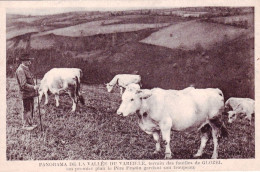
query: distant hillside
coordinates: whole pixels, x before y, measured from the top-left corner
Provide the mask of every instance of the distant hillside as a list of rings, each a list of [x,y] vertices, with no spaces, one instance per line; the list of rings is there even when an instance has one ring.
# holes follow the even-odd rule
[[[218,43],[224,41],[222,40],[228,41],[232,40],[240,36],[248,33],[247,29],[238,28],[214,23],[210,23],[198,21],[190,21],[176,24],[161,30],[152,34],[148,37],[140,41],[143,43],[151,44],[159,46],[162,46],[174,49],[180,48],[189,50],[190,49],[195,49],[199,46],[205,49],[208,49],[214,46]]]
[[[19,36],[32,32],[42,32],[59,28],[67,27],[77,25],[83,23],[89,22],[90,21],[101,20],[108,17],[110,13],[106,12],[72,12],[68,13],[58,14],[53,15],[33,16],[16,15],[12,14],[7,14],[6,19],[7,17],[7,24],[6,22],[7,32],[7,39],[11,39],[17,36]]]
[[[122,73],[132,73],[137,71],[142,77],[144,88],[148,88],[159,87],[167,89],[182,89],[192,84],[199,88],[212,87],[217,87],[222,89],[226,98],[231,96],[250,97],[254,97],[254,23],[247,22],[237,23],[231,22],[223,23],[223,21],[230,21],[231,19],[223,19],[219,17],[215,21],[216,13],[213,18],[197,17],[181,17],[167,13],[152,11],[142,11],[143,15],[132,10],[132,14],[116,13],[112,15],[108,12],[102,13],[72,13],[57,15],[34,17],[27,17],[15,16],[14,22],[8,22],[7,34],[12,35],[7,38],[7,75],[12,77],[18,64],[17,58],[24,52],[30,52],[31,56],[35,57],[33,69],[35,76],[41,77],[49,70],[54,67],[77,67],[82,69],[84,73],[83,83],[92,84],[98,84],[108,82],[112,79],[115,74]]]

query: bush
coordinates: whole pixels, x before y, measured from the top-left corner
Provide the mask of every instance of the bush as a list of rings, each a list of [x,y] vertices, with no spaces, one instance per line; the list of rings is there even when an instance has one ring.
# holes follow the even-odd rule
[[[204,52],[204,48],[203,47],[200,43],[196,43],[195,46],[195,52],[200,53]]]

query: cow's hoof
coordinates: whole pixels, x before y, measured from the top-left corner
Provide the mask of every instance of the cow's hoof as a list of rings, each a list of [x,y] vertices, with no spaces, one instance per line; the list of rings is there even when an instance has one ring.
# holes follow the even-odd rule
[[[159,154],[160,153],[160,149],[159,151],[156,150],[152,153],[155,154]]]
[[[171,159],[172,157],[171,153],[166,153],[165,155],[165,159]]]
[[[216,155],[212,155],[211,159],[217,159],[219,157]]]
[[[202,154],[197,153],[192,156],[195,158],[200,157]]]
[[[162,143],[163,145],[167,145],[167,144],[166,140],[163,140]]]

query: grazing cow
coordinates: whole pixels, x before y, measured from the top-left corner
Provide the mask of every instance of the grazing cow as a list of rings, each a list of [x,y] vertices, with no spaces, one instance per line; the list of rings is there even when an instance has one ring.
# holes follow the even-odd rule
[[[80,82],[81,84],[81,80],[83,76],[83,73],[81,69],[77,68],[54,68],[50,70],[58,70],[58,72],[62,73],[66,72],[65,73],[68,71],[70,71],[70,73],[78,77],[79,84]]]
[[[243,117],[244,115],[245,117],[245,118],[249,120],[251,126],[252,115],[255,113],[255,103],[253,99],[247,98],[241,98],[231,97],[226,101],[225,106],[226,111],[228,111],[228,122],[231,123],[235,120],[236,120],[237,116]]]
[[[139,84],[132,83],[128,85],[127,84],[126,90],[130,91],[139,90],[141,89]]]
[[[108,83],[106,85],[108,92],[111,92],[114,86],[117,85],[120,87],[120,94],[122,95],[124,91],[129,84],[133,83],[141,85],[141,77],[140,75],[128,74],[119,74],[117,75]]]
[[[154,139],[156,142],[155,153],[159,153],[160,149],[159,135],[161,130],[162,138],[166,144],[165,158],[171,158],[170,141],[170,135],[171,129],[178,131],[187,131],[198,128],[201,132],[201,144],[199,150],[194,156],[195,157],[201,156],[208,140],[210,137],[210,131],[213,138],[214,148],[212,158],[218,158],[218,137],[223,136],[227,136],[227,130],[219,118],[224,110],[224,99],[222,91],[218,89],[209,88],[205,89],[197,89],[190,87],[183,90],[164,90],[159,88],[155,88],[150,90],[146,89],[131,91],[126,90],[122,96],[122,102],[117,112],[118,115],[128,116],[137,113],[139,119],[138,121],[140,128],[148,134],[152,134]]]
[[[44,93],[45,97],[45,106],[48,102],[48,91],[55,95],[56,103],[57,108],[59,105],[59,97],[60,91],[64,91],[69,94],[71,98],[73,103],[72,108],[72,112],[74,112],[76,108],[76,103],[78,102],[78,98],[82,104],[84,104],[84,100],[81,94],[80,93],[80,78],[78,77],[82,76],[81,71],[80,73],[81,69],[77,70],[75,68],[69,69],[71,68],[54,68],[47,72],[44,76],[41,82],[39,89],[39,99],[40,103]]]

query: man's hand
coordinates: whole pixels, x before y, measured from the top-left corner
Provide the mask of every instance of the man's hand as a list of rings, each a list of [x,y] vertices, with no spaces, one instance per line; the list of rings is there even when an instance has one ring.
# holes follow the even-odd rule
[[[39,85],[35,85],[34,88],[36,91],[39,89]]]

